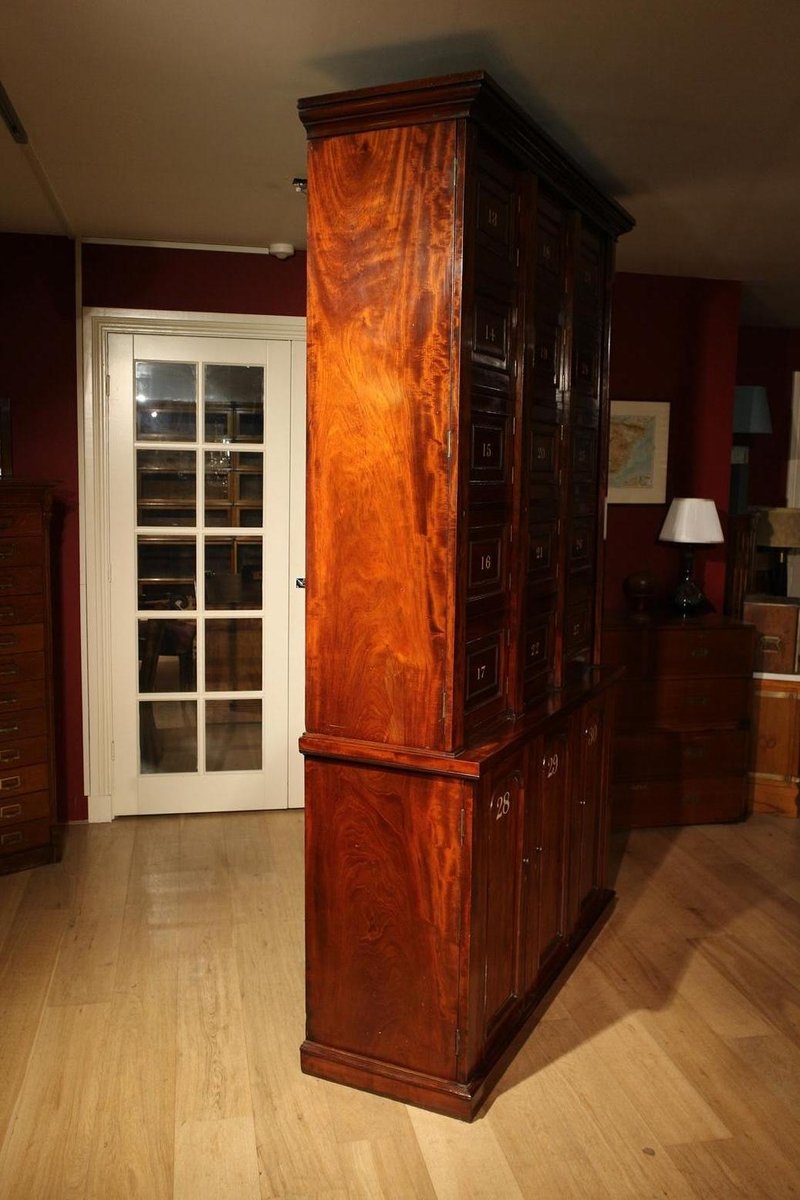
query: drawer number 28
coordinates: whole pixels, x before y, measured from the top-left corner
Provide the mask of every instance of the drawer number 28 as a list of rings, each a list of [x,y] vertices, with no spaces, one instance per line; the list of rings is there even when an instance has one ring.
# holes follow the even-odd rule
[[[506,791],[498,795],[494,798],[494,803],[496,808],[495,815],[495,819],[499,821],[509,813],[511,808],[511,795],[510,791]]]

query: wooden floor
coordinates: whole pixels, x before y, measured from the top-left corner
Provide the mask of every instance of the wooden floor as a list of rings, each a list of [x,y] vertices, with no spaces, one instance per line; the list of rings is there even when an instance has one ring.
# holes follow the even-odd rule
[[[759,815],[744,825],[635,832],[616,841],[615,873],[620,902],[611,920],[507,1073],[483,1116],[471,1126],[302,1076],[297,1050],[303,1036],[302,813],[127,819],[108,825],[69,828],[62,864],[0,879],[0,1196],[3,1200],[268,1198],[500,1200],[632,1200],[700,1198],[775,1200],[800,1194],[800,821]]]

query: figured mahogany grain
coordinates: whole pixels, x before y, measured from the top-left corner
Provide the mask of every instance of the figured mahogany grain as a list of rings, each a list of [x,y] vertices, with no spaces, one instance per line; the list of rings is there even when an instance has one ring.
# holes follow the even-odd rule
[[[451,675],[453,654],[452,592],[455,519],[447,461],[452,375],[457,366],[458,331],[455,326],[453,243],[456,215],[453,167],[454,123],[388,130],[311,144],[309,155],[309,387],[314,399],[308,429],[308,562],[312,564],[307,583],[307,731],[427,748],[447,748],[442,719],[442,694]],[[424,177],[425,188],[411,186]]]
[[[307,925],[307,1040],[446,1080],[455,1077],[462,873],[459,825],[471,786],[463,781],[364,768],[355,765],[309,760],[306,765],[306,868],[307,910],[315,913],[315,920]]]

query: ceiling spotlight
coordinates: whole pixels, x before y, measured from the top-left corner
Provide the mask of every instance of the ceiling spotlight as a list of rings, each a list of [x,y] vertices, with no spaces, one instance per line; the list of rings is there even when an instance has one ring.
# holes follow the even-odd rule
[[[305,194],[307,191],[307,179],[300,177],[294,177],[292,181],[292,186],[297,193]]]
[[[270,243],[268,247],[268,251],[270,255],[282,260],[290,257],[294,255],[295,251],[294,245],[290,243]]]

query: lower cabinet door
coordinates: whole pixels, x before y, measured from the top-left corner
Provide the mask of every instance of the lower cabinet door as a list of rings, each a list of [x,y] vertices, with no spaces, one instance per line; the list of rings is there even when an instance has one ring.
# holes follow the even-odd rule
[[[484,859],[485,960],[483,998],[483,1021],[484,1041],[488,1042],[507,1014],[516,1007],[520,994],[520,957],[522,949],[521,902],[522,856],[525,804],[525,792],[521,756],[517,755],[491,771],[481,791],[481,822],[483,829],[481,843]]]
[[[525,990],[534,985],[549,968],[565,944],[566,932],[566,886],[567,874],[566,843],[568,831],[569,773],[569,727],[565,722],[552,732],[534,742],[529,758],[527,773],[528,815],[524,856],[526,884],[523,900],[527,924],[524,981]]]
[[[582,917],[598,897],[605,884],[607,820],[606,803],[610,740],[607,706],[602,699],[578,712],[573,719],[573,770],[571,792],[570,887],[569,922],[571,929],[580,924]]]

